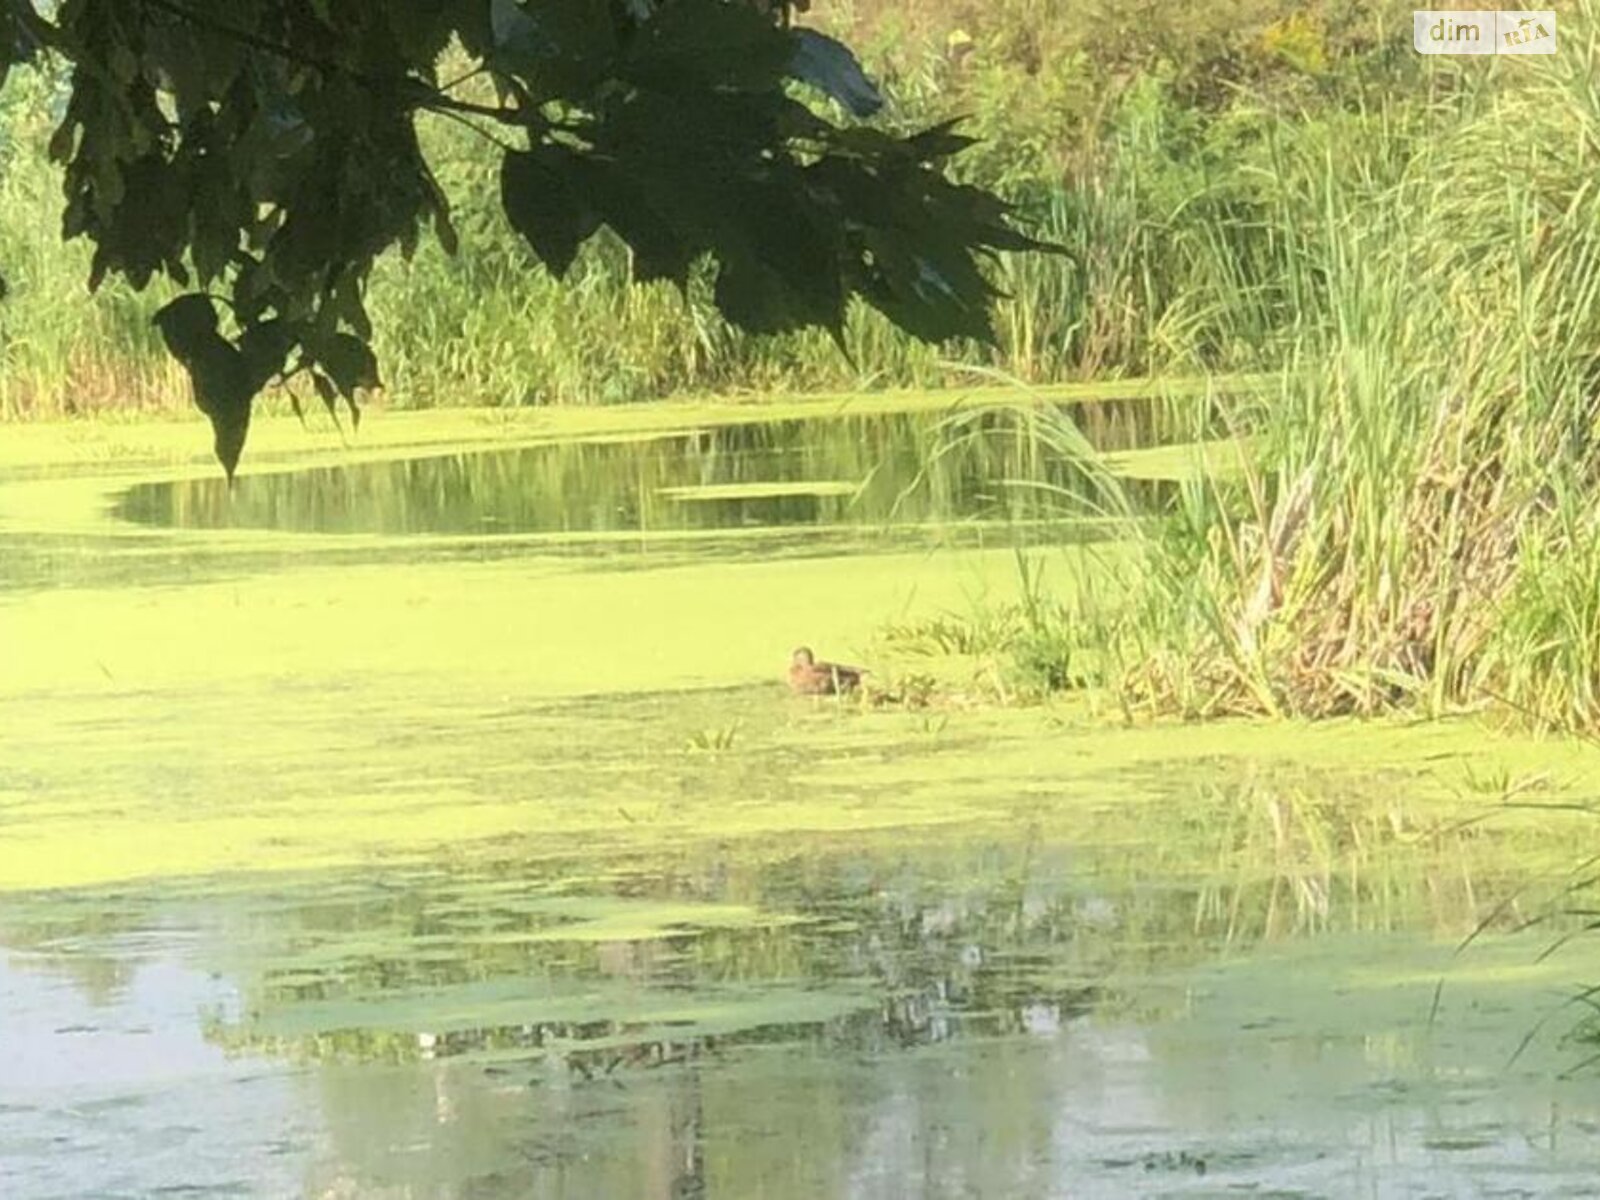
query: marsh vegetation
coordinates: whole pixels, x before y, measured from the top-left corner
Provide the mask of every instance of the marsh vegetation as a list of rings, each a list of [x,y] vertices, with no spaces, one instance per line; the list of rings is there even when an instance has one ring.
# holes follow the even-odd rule
[[[412,263],[386,262],[371,288],[375,326],[393,404],[589,405],[681,393],[972,384],[971,363],[1023,384],[1136,375],[1266,372],[1280,382],[1243,400],[1225,388],[1190,416],[1193,437],[1251,436],[1255,469],[1242,485],[1202,475],[1182,489],[1178,520],[1148,542],[1135,616],[1100,633],[1103,680],[1129,708],[1178,714],[1375,712],[1398,704],[1431,712],[1492,702],[1557,729],[1592,726],[1599,701],[1592,556],[1595,254],[1589,151],[1596,129],[1592,8],[1580,5],[1555,57],[1494,62],[1419,58],[1406,47],[1398,9],[1356,3],[1317,16],[1244,2],[1132,19],[1115,3],[1087,21],[1017,2],[974,11],[937,5],[838,10],[892,95],[893,120],[909,128],[964,111],[979,142],[962,159],[965,175],[1018,201],[1030,227],[1070,254],[1000,256],[999,346],[923,346],[863,310],[850,318],[846,359],[820,333],[761,340],[735,335],[696,290],[630,286],[627,253],[601,238],[562,285],[536,267],[493,208],[492,145],[450,120],[427,131],[474,248],[453,259],[427,246]],[[5,306],[0,406],[12,416],[187,403],[148,321],[161,295],[135,296],[114,286],[81,303],[82,253],[49,235],[56,216],[44,151],[54,84],[23,71],[6,88],[0,259],[15,264],[17,303]],[[1071,428],[1030,420],[1039,453],[1060,455]]]
[[[471,1197],[530,1195],[1065,1195],[1233,1187],[1320,1193],[1590,1187],[1597,1123],[1581,1045],[1595,748],[1600,712],[1600,478],[1595,472],[1597,13],[1566,12],[1554,58],[1420,60],[1392,6],[989,4],[838,6],[908,129],[966,111],[978,142],[959,169],[1019,202],[1028,227],[1070,254],[999,256],[998,346],[923,345],[854,310],[839,354],[823,333],[749,339],[714,313],[708,285],[631,287],[627,251],[602,235],[557,284],[503,224],[482,139],[446,120],[424,131],[460,206],[464,253],[381,262],[369,299],[388,391],[360,432],[297,424],[274,396],[231,487],[210,467],[185,386],[148,322],[165,297],[108,284],[84,301],[85,255],[57,242],[55,184],[42,158],[56,84],[19,69],[0,93],[0,260],[17,301],[0,306],[0,894],[0,1172],[11,1196],[155,1192]],[[785,656],[798,644],[873,670],[881,698],[785,695]]]

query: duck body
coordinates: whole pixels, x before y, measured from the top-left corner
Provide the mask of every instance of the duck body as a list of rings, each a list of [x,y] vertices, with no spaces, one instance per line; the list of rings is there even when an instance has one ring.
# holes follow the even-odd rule
[[[862,675],[866,673],[864,669],[816,660],[809,647],[800,647],[793,652],[788,677],[791,690],[797,695],[829,695],[853,692],[860,687]]]

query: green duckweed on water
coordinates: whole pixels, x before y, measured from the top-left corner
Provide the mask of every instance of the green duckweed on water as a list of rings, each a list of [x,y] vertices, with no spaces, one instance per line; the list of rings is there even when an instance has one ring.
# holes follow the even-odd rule
[[[136,466],[84,473],[69,463],[0,485],[8,570],[0,611],[0,1157],[13,1195],[146,1194],[163,1187],[263,1195],[1114,1195],[1227,1187],[1330,1195],[1399,1193],[1422,1180],[1458,1193],[1509,1173],[1539,1189],[1576,1185],[1595,1153],[1593,1099],[1554,1076],[1581,1058],[1550,1014],[1584,973],[1580,953],[1541,957],[1563,922],[1513,931],[1550,911],[1586,838],[1596,750],[1577,742],[1516,737],[1480,722],[1129,724],[1082,701],[911,709],[789,697],[782,670],[800,642],[888,677],[916,668],[959,682],[983,667],[968,657],[899,662],[878,635],[885,624],[1016,598],[1015,537],[1026,536],[1057,590],[1084,586],[1123,554],[1115,540],[1051,542],[995,519],[918,526],[916,544],[802,513],[789,525],[554,540],[143,526],[117,516],[122,488],[173,474],[149,455],[163,427],[97,427],[95,458]],[[361,437],[444,450],[480,415],[374,416]],[[63,1136],[95,1167],[71,1167],[45,1149]],[[607,409],[593,428],[624,436],[623,415]],[[286,445],[268,422],[251,454]]]

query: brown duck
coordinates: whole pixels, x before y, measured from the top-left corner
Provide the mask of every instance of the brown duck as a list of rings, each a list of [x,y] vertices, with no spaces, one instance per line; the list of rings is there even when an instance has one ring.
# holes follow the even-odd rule
[[[854,691],[860,686],[864,669],[816,660],[810,647],[800,647],[793,652],[788,678],[793,693],[804,695],[821,695],[842,694]]]

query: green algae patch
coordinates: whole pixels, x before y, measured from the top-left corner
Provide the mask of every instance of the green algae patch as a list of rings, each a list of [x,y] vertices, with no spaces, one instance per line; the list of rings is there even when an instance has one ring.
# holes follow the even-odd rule
[[[792,915],[765,913],[749,906],[724,904],[664,904],[584,897],[545,911],[561,918],[549,927],[515,935],[532,942],[636,942],[713,929],[769,928],[802,920]]]
[[[723,840],[873,836],[928,830],[953,840],[1030,823],[1082,843],[1141,847],[1154,869],[1196,877],[1234,869],[1269,876],[1291,851],[1317,871],[1349,866],[1351,841],[1401,848],[1453,823],[1490,814],[1497,838],[1466,842],[1466,852],[1485,868],[1498,853],[1530,871],[1562,870],[1578,815],[1501,805],[1502,794],[1557,803],[1591,795],[1596,752],[1580,744],[1496,738],[1472,721],[1419,724],[1250,722],[1115,727],[1070,707],[925,715],[788,696],[783,677],[793,645],[888,671],[871,650],[884,619],[1016,598],[1014,557],[1000,550],[696,564],[622,571],[580,570],[557,560],[301,567],[209,583],[28,592],[0,599],[0,889],[11,891],[245,872],[372,867],[477,856],[513,844],[521,855],[563,855],[581,843],[599,852],[666,852]],[[1059,551],[1061,588],[1073,587],[1081,550]]]
[[[266,531],[221,533],[210,577],[191,581],[202,539],[148,531],[132,536],[125,577],[103,586],[13,590],[0,597],[0,889],[15,891],[111,882],[437,861],[514,843],[522,854],[563,853],[574,843],[621,849],[683,848],[718,839],[864,836],[914,830],[951,838],[1027,820],[1079,840],[1149,844],[1153,814],[1190,836],[1193,813],[1236,824],[1253,863],[1284,837],[1314,859],[1339,860],[1315,830],[1338,821],[1293,795],[1229,791],[1228,782],[1287,765],[1343,780],[1360,763],[1343,836],[1413,833],[1484,811],[1496,798],[1475,788],[1484,775],[1549,776],[1549,798],[1583,796],[1591,752],[1572,744],[1485,741],[1478,726],[1236,724],[1115,728],[1067,708],[925,716],[787,696],[783,676],[794,645],[892,677],[898,666],[873,650],[885,622],[1013,604],[1021,597],[1012,526],[977,531],[994,548],[831,554],[820,544],[791,556],[699,554],[688,538],[674,557],[598,555],[591,562],[539,552],[489,558],[483,540],[459,539],[456,558],[423,560],[403,538],[307,537]],[[751,423],[840,412],[930,410],[1016,398],[1015,392],[829,396],[785,403],[674,403],[625,410],[386,414],[364,425],[360,455],[403,456],[549,438],[623,438],[706,424]],[[9,520],[49,528],[80,500],[92,525],[119,463],[169,452],[198,425],[107,425],[103,445],[78,426],[19,428],[42,465],[81,465],[123,436],[106,477],[13,482],[0,498]],[[251,454],[262,470],[351,456],[337,435],[266,421]],[[1103,595],[1126,546],[1047,550],[1053,596]],[[798,486],[836,491],[853,485],[821,478],[797,485],[756,481],[677,491],[687,507]],[[1044,403],[1149,395],[1157,385],[1141,381],[1038,393]],[[1179,849],[1152,848],[1168,869],[1205,873],[1216,839],[1192,838]],[[1536,846],[1561,817],[1510,809],[1499,816]],[[309,547],[341,547],[344,563],[311,555]]]
[[[1584,746],[1490,738],[1472,721],[1423,726],[1246,724],[1122,728],[1036,710],[957,712],[933,735],[912,715],[788,697],[775,669],[719,658],[735,686],[695,687],[688,661],[641,694],[580,694],[604,668],[535,675],[505,663],[505,645],[485,645],[481,660],[431,672],[383,672],[375,639],[364,672],[278,678],[286,652],[262,660],[259,676],[124,691],[102,678],[98,692],[42,692],[0,701],[8,807],[0,845],[0,886],[9,890],[77,886],[114,881],[472,859],[511,847],[522,856],[670,852],[707,843],[938,831],[953,839],[1032,825],[1057,838],[1140,849],[1152,872],[1193,878],[1225,870],[1274,874],[1287,864],[1324,874],[1372,861],[1358,846],[1433,853],[1442,831],[1467,818],[1487,817],[1495,838],[1451,834],[1443,840],[1485,870],[1499,857],[1534,872],[1560,869],[1581,815],[1505,805],[1474,781],[1542,779],[1541,800],[1581,798],[1592,780],[1593,752]],[[714,754],[685,751],[697,730],[736,727],[730,747]]]
[[[251,1037],[303,1037],[356,1029],[385,1033],[439,1033],[532,1025],[625,1020],[644,1034],[653,1028],[671,1028],[680,1039],[772,1025],[819,1023],[859,1010],[872,1001],[861,994],[779,987],[707,989],[699,995],[676,995],[664,990],[653,994],[622,982],[555,986],[549,980],[511,977],[444,987],[381,990],[347,996],[334,1003],[305,1002],[286,1005],[247,1026]],[[605,1043],[589,1042],[591,1050]]]
[[[432,855],[444,847],[512,834],[538,839],[643,827],[673,838],[728,822],[759,828],[854,828],[900,821],[899,808],[846,789],[825,800],[806,791],[793,800],[794,754],[762,764],[758,727],[811,729],[851,717],[849,711],[788,698],[782,680],[792,646],[803,641],[843,658],[868,645],[882,614],[1015,586],[1009,555],[999,551],[700,565],[624,572],[582,571],[548,560],[295,568],[216,583],[28,592],[0,602],[0,789],[12,794],[0,843],[0,888],[70,886],[122,878],[361,863],[372,857]],[[743,721],[751,729],[733,759],[703,763],[684,753],[698,732]]]
[[[1226,479],[1244,474],[1258,452],[1258,442],[1249,438],[1183,443],[1142,448],[1106,454],[1103,463],[1111,473],[1126,479],[1154,481],[1179,481],[1211,478]]]
[[[711,502],[796,496],[842,496],[855,494],[859,489],[859,484],[846,481],[815,480],[811,481],[737,483],[733,484],[669,487],[656,489],[656,495],[680,502]]]
[[[781,677],[792,646],[805,641],[838,658],[859,654],[884,618],[920,605],[960,608],[974,595],[1015,596],[1015,562],[1010,550],[710,563],[616,572],[575,570],[561,559],[531,557],[502,562],[449,562],[300,567],[291,559],[273,573],[215,583],[34,592],[0,601],[1,688],[12,696],[32,690],[87,689],[89,695],[255,679],[356,690],[355,703],[404,703],[410,676],[457,674],[466,695],[525,697],[734,685]],[[405,729],[417,715],[393,709],[388,719]]]

